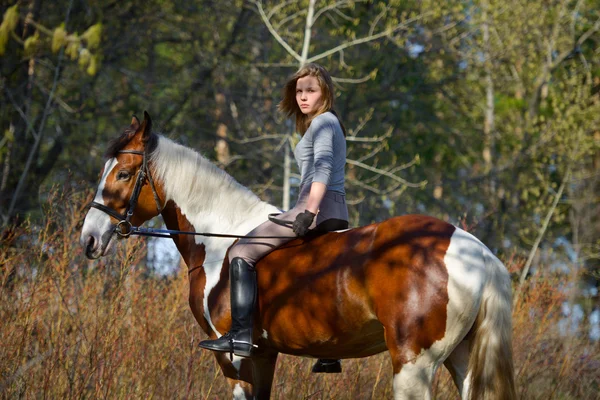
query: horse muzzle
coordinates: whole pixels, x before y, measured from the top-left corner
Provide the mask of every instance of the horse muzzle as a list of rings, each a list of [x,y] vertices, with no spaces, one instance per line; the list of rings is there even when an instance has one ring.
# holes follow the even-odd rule
[[[102,232],[93,229],[91,230],[83,229],[80,239],[80,244],[85,248],[85,254],[88,259],[97,259],[110,253],[110,249],[112,248],[115,225],[112,225],[111,228]]]

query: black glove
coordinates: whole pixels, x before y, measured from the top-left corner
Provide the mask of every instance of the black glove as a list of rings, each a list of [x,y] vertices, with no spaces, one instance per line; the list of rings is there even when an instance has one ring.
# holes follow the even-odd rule
[[[303,236],[307,234],[310,226],[315,218],[315,214],[307,210],[302,213],[298,214],[293,224],[293,229],[294,233],[298,236]]]

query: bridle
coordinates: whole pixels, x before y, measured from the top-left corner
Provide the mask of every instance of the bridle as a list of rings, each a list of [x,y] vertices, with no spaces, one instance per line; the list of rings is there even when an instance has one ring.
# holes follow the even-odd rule
[[[134,231],[133,226],[130,222],[146,179],[147,177],[152,190],[159,215],[165,206],[162,206],[151,174],[148,166],[147,155],[145,151],[131,150],[121,150],[117,154],[129,154],[140,155],[143,157],[142,166],[137,172],[135,185],[127,207],[124,215],[111,208],[94,201],[90,202],[89,206],[100,210],[111,216],[119,221],[115,228],[115,232],[121,237],[128,238]]]

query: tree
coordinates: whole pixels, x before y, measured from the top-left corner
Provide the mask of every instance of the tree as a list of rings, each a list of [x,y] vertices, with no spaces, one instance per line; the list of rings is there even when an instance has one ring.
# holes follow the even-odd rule
[[[401,30],[408,30],[411,23],[422,18],[422,14],[415,14],[400,21],[394,9],[381,2],[376,4],[377,14],[368,10],[373,6],[367,2],[366,9],[355,10],[356,3],[366,2],[327,2],[316,7],[316,0],[310,0],[306,7],[294,2],[275,5],[269,10],[264,9],[262,1],[251,0],[269,32],[285,51],[281,64],[299,67],[310,62],[316,62],[326,59],[331,64],[334,56],[339,57],[340,69],[349,71],[353,68],[345,55],[356,46],[385,38],[393,40],[396,33]],[[421,187],[425,182],[414,184],[397,175],[398,172],[415,164],[418,158],[401,167],[369,165],[365,163],[369,159],[376,165],[376,160],[387,145],[387,140],[391,134],[393,128],[369,138],[357,136],[364,125],[371,118],[372,110],[355,129],[351,129],[347,139],[350,144],[359,143],[351,152],[358,153],[355,159],[347,159],[351,169],[349,181],[359,187],[381,195],[393,192],[401,192],[408,187]],[[284,146],[283,200],[282,209],[289,209],[290,178],[291,174],[290,147],[294,140],[291,133]],[[377,69],[359,78],[333,78],[342,88],[341,84],[359,84],[375,77]],[[386,184],[383,190],[375,187],[370,183],[382,177],[391,180],[392,184]],[[335,29],[317,29],[324,18],[333,21]],[[357,177],[354,169],[376,176]],[[360,22],[364,26],[362,30],[356,27]],[[317,46],[311,40],[315,36]],[[368,27],[368,32],[363,32]]]
[[[101,25],[93,25],[80,36],[73,34],[68,34],[64,27],[69,25],[72,8],[72,1],[68,5],[64,18],[64,23],[53,31],[36,22],[42,8],[42,0],[30,2],[25,14],[20,16],[17,4],[6,9],[0,30],[0,55],[4,54],[2,65],[3,102],[12,105],[4,108],[4,118],[5,135],[2,141],[2,178],[0,186],[0,205],[3,227],[12,221],[21,206],[31,207],[33,201],[23,194],[28,188],[37,186],[44,180],[54,164],[57,156],[62,150],[62,131],[57,126],[57,134],[47,139],[47,122],[55,103],[62,104],[56,93],[66,56],[75,61],[91,75],[95,74],[97,66],[97,55],[92,52],[97,50],[100,42]],[[47,74],[49,84],[40,82],[35,78],[41,65],[44,69],[44,63],[53,57],[48,55],[48,47],[51,47],[53,53],[57,53],[56,64],[40,74]],[[43,101],[36,93],[36,88],[42,92]],[[7,47],[10,52],[16,52],[7,58]],[[42,145],[50,141],[49,149]]]

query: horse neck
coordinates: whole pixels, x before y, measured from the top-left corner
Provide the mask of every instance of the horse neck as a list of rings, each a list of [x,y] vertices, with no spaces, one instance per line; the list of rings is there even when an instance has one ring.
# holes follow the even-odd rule
[[[195,232],[204,232],[238,234],[244,234],[267,219],[267,214],[278,211],[275,207],[261,200],[253,193],[230,176],[193,150],[185,147],[159,135],[158,145],[151,158],[154,172],[164,191],[165,201],[173,201],[180,215],[179,222],[183,217],[188,222]],[[206,262],[219,262],[224,256],[227,249],[233,241],[232,239],[196,237],[195,242],[205,246]]]

